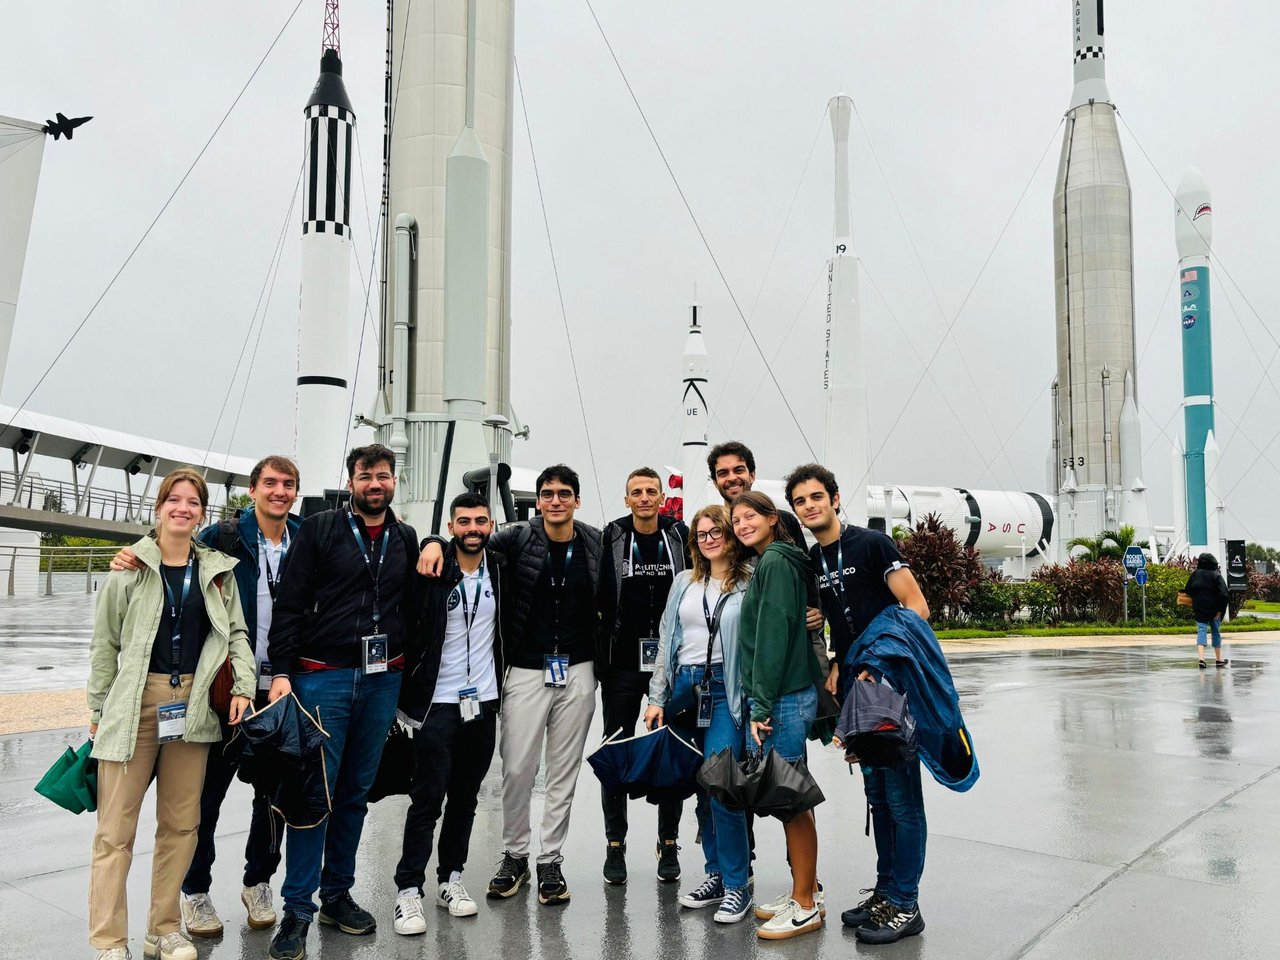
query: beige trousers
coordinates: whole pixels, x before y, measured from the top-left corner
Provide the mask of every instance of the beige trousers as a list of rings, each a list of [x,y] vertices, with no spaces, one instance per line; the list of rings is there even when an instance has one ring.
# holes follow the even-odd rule
[[[545,734],[545,798],[541,830],[541,849],[536,862],[547,863],[558,857],[566,840],[576,783],[583,759],[583,749],[595,706],[596,681],[591,661],[568,667],[565,688],[545,688],[542,670],[512,668],[504,681],[499,745],[503,771],[502,790],[505,850],[518,857],[528,857],[531,843],[530,805],[535,780],[542,757]]]
[[[140,809],[154,770],[156,777],[156,827],[148,931],[160,935],[180,930],[180,889],[195,850],[200,814],[200,800],[209,744],[176,741],[159,745],[157,708],[160,704],[188,699],[193,676],[182,675],[180,687],[172,688],[168,674],[149,674],[144,690],[135,751],[128,763],[101,761],[98,767],[98,824],[93,843],[89,897],[90,947],[97,949],[128,946],[127,884]]]

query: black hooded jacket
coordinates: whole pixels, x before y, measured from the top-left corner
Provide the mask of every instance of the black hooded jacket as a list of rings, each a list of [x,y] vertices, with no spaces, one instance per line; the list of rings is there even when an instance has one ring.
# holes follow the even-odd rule
[[[1215,558],[1209,554],[1201,554],[1197,569],[1190,575],[1184,590],[1192,599],[1192,610],[1197,623],[1207,623],[1226,614],[1229,600],[1229,591]]]
[[[629,514],[607,524],[602,534],[602,545],[598,592],[600,623],[596,661],[597,669],[608,669],[614,662],[615,647],[622,624],[619,618],[622,579],[619,572],[631,533],[634,529],[633,517]],[[689,568],[688,541],[689,535],[687,526],[681,520],[661,515],[657,520],[676,573]]]

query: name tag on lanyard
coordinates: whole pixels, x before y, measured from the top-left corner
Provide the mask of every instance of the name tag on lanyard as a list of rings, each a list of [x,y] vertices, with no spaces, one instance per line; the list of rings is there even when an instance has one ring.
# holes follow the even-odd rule
[[[158,729],[158,742],[162,744],[181,740],[185,734],[187,707],[187,701],[182,701],[160,705],[157,709]]]

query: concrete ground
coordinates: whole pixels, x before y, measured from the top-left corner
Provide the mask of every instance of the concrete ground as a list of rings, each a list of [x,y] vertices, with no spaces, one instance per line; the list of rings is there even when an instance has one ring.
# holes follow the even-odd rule
[[[406,804],[402,797],[385,800],[370,809],[354,895],[379,918],[379,932],[363,939],[313,927],[308,956],[324,958],[496,958],[761,957],[1010,958],[1261,958],[1280,950],[1280,913],[1272,906],[1280,875],[1280,646],[1265,642],[1235,644],[1230,669],[1198,671],[1190,645],[1038,648],[948,646],[984,774],[971,793],[957,796],[926,781],[930,839],[920,901],[928,926],[923,936],[879,949],[858,944],[837,918],[873,880],[874,847],[863,831],[865,809],[860,786],[833,748],[811,751],[811,764],[829,799],[819,808],[820,868],[831,912],[823,932],[779,943],[757,941],[751,919],[731,928],[715,925],[709,912],[681,911],[675,895],[701,876],[691,802],[683,820],[682,883],[663,885],[654,878],[655,807],[633,802],[628,885],[608,888],[599,879],[604,843],[597,782],[588,768],[581,773],[565,867],[573,902],[562,908],[541,907],[529,892],[496,904],[480,896],[500,851],[500,785],[497,761],[483,789],[465,881],[481,903],[478,917],[458,920],[430,905],[426,936],[402,939],[391,932],[392,879]],[[32,792],[33,784],[63,746],[81,742],[79,729],[0,737],[0,956],[33,959],[92,955],[85,945],[87,865],[94,820],[62,812]],[[228,926],[223,939],[200,943],[201,958],[265,957],[270,933],[249,931],[239,905],[240,855],[248,820],[248,789],[236,783],[219,822],[220,852],[212,894]],[[129,888],[134,957],[140,957],[154,825],[150,809],[144,809]],[[769,899],[789,886],[780,825],[770,820],[758,823],[757,892]],[[32,689],[10,683],[14,661],[5,650],[2,690]]]

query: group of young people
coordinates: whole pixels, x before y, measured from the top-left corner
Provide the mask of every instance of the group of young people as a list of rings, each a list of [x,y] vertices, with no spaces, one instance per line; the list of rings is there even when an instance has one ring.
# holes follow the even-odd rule
[[[373,933],[378,923],[350,894],[368,798],[393,721],[410,727],[415,761],[391,918],[397,935],[425,933],[427,896],[452,917],[473,916],[479,908],[462,881],[480,789],[496,750],[501,758],[502,852],[485,895],[501,901],[531,885],[545,906],[569,902],[563,850],[599,684],[605,737],[667,723],[689,729],[705,755],[773,751],[790,762],[803,758],[822,703],[876,676],[842,666],[855,639],[882,610],[900,604],[927,618],[927,603],[889,536],[840,522],[837,478],[817,463],[798,467],[785,481],[789,513],[757,490],[752,451],[733,441],[712,449],[708,469],[724,502],[702,508],[686,523],[663,514],[663,480],[650,468],[633,469],[623,488],[627,513],[600,530],[574,518],[581,502],[579,476],[565,464],[548,467],[536,478],[537,516],[497,529],[484,496],[462,493],[449,506],[448,537],[419,538],[391,509],[396,480],[394,454],[378,444],[352,449],[347,461],[350,506],[295,519],[299,474],[287,457],[267,457],[253,469],[249,506],[237,518],[203,528],[209,494],[198,472],[180,469],[164,479],[157,496],[155,533],[118,554],[100,597],[92,645],[88,696],[100,784],[90,892],[90,942],[101,960],[129,958],[125,888],[141,802],[154,772],[158,827],[144,954],[166,960],[196,960],[191,937],[217,937],[224,927],[209,895],[215,826],[235,768],[223,752],[242,719],[287,696],[324,727],[324,773],[332,811],[321,826],[290,825],[261,793],[254,797],[241,896],[251,928],[275,928],[268,955],[276,960],[302,959],[313,921],[356,935]],[[755,912],[764,939],[792,938],[821,928],[827,909],[817,871],[818,835],[812,810],[784,823],[792,888],[771,902],[753,902],[753,819],[699,793],[696,808],[705,865],[703,878],[678,897],[684,908],[715,907],[715,920],[732,924]],[[918,762],[899,768],[862,769],[877,848],[877,877],[867,898],[841,915],[865,943],[888,943],[924,929],[917,898],[926,835]],[[604,881],[627,881],[628,797],[602,790],[605,831]],[[660,804],[655,852],[658,879],[678,882],[681,803]],[[219,717],[209,698],[216,674],[229,668],[234,678],[228,712]],[[540,767],[545,791],[536,858],[532,848],[531,798]],[[285,873],[278,916],[270,884],[284,853]],[[436,885],[425,885],[434,848]]]

